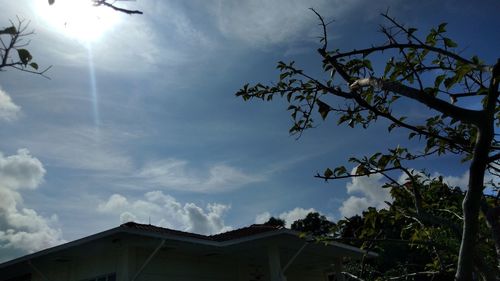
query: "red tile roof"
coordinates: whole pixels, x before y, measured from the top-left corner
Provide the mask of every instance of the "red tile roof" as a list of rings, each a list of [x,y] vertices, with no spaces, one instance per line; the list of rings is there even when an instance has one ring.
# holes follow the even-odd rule
[[[280,227],[271,226],[262,224],[254,224],[247,227],[242,228],[210,236],[181,231],[160,227],[148,224],[143,224],[132,222],[128,222],[120,225],[121,228],[134,229],[146,232],[164,234],[176,235],[180,236],[220,242],[225,241],[247,237],[255,235],[272,231],[276,231],[280,229]]]

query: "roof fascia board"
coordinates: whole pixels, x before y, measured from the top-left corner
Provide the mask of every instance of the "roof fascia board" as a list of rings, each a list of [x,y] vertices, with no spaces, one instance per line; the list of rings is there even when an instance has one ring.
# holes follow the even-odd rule
[[[0,264],[0,268],[3,268],[13,264],[25,261],[28,261],[38,257],[59,251],[63,250],[68,248],[77,246],[115,234],[120,233],[121,231],[120,227],[116,227],[99,233],[84,237],[79,239],[46,249],[14,259]]]
[[[191,237],[184,237],[180,235],[163,233],[153,233],[142,230],[132,229],[128,229],[121,227],[117,227],[112,229],[105,231],[63,244],[34,253],[23,256],[0,264],[0,268],[4,268],[13,264],[30,260],[45,255],[90,242],[109,236],[120,233],[124,233],[149,237],[160,239],[171,240],[215,247],[226,247],[265,238],[281,235],[288,235],[298,237],[299,232],[287,229],[279,229],[275,231],[270,231],[249,236],[220,242],[218,241],[208,240]],[[367,252],[352,246],[336,242],[330,242],[330,246],[338,247],[359,254],[366,254],[371,257],[377,257],[378,254],[371,252]]]

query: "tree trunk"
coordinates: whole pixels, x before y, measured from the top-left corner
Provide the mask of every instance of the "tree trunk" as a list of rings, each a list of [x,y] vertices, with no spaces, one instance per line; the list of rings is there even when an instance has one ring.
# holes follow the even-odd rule
[[[474,257],[474,252],[478,230],[479,203],[482,195],[482,189],[474,188],[469,184],[469,188],[463,202],[463,210],[464,218],[462,238],[456,274],[455,279],[458,281],[470,281],[472,280]]]
[[[463,202],[463,231],[461,244],[458,261],[457,270],[455,278],[458,281],[469,281],[473,280],[474,251],[478,232],[479,222],[478,218],[479,214],[481,201],[484,187],[484,175],[488,159],[489,150],[493,136],[493,124],[478,128],[477,141],[474,148],[473,157],[469,170],[469,180],[467,192]]]
[[[463,233],[458,260],[457,269],[455,277],[455,281],[468,281],[473,280],[474,250],[478,232],[478,219],[484,187],[484,177],[489,159],[489,154],[494,136],[494,132],[495,112],[499,95],[498,89],[500,80],[500,60],[499,58],[493,68],[486,104],[481,117],[475,125],[477,128],[477,140],[474,147],[473,156],[469,171],[469,177],[468,190],[463,202],[463,212],[464,216]]]

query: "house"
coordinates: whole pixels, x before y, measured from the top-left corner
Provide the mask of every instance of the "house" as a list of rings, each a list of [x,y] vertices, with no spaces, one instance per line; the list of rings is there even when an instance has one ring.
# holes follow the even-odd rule
[[[198,280],[203,281],[297,281],[301,280],[316,281],[343,280],[340,275],[342,257],[360,258],[366,254],[371,258],[377,255],[345,244],[332,242],[327,245],[323,243],[309,242],[300,237],[299,233],[288,229],[256,224],[243,228],[215,235],[208,236],[168,229],[151,225],[129,222],[112,229],[0,264],[0,281],[155,281],[159,280],[178,281]]]

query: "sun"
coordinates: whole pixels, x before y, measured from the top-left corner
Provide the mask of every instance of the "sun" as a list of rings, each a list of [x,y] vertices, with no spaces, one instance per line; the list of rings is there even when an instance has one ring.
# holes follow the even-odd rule
[[[53,5],[49,5],[46,1],[36,1],[36,11],[40,18],[47,23],[55,31],[71,38],[87,43],[97,41],[119,21],[120,17],[119,13],[105,7],[94,7],[91,0],[57,0]]]

